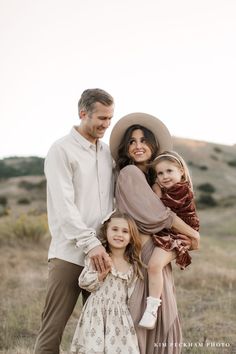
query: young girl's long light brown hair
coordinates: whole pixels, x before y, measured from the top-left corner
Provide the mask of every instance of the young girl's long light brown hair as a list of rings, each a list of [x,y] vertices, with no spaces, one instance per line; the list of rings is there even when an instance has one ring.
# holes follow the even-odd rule
[[[100,230],[99,238],[104,246],[107,252],[111,253],[107,239],[107,232],[108,226],[111,220],[115,218],[122,218],[126,220],[128,224],[128,226],[130,237],[130,241],[126,248],[124,253],[124,257],[128,262],[134,266],[134,275],[143,278],[142,270],[141,269],[146,266],[142,263],[141,256],[141,247],[142,249],[141,241],[138,229],[136,224],[134,220],[128,215],[124,213],[118,212],[120,211],[115,211],[110,217],[109,219],[105,221]]]

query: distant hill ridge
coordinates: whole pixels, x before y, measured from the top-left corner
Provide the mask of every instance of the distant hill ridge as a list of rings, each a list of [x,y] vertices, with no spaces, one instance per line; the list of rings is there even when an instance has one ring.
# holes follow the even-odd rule
[[[196,197],[199,198],[201,188],[198,187],[206,184],[211,185],[215,190],[213,194],[217,200],[221,200],[226,199],[225,204],[231,204],[230,200],[236,205],[236,145],[231,146],[187,139],[173,138],[173,139],[174,144],[174,148],[185,160],[189,167],[191,176],[192,176]]]
[[[0,178],[6,178],[24,176],[39,176],[44,174],[44,158],[36,157],[38,156],[23,157],[13,156],[15,157],[10,157],[0,160]]]
[[[223,205],[236,205],[236,145],[231,146],[194,140],[173,137],[174,149],[181,155],[182,155],[189,167],[192,176],[196,198],[199,199],[203,193],[205,198],[209,198],[214,197],[214,200],[223,201]],[[27,176],[43,176],[44,158],[35,156],[27,157],[19,157],[15,156],[0,160],[0,178],[3,179],[14,177]]]

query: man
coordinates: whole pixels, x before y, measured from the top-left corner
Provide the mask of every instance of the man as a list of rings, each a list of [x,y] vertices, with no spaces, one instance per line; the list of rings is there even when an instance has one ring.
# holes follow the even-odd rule
[[[112,97],[106,92],[100,89],[88,89],[83,92],[78,104],[79,109],[80,125],[72,128],[70,134],[55,142],[50,149],[45,161],[45,173],[47,181],[47,203],[49,228],[52,237],[48,255],[49,263],[49,277],[44,310],[42,316],[42,323],[34,350],[34,354],[58,354],[62,335],[67,322],[74,308],[81,290],[78,285],[78,278],[83,268],[85,254],[89,256],[98,271],[104,271],[110,267],[109,257],[104,248],[96,236],[99,226],[104,217],[112,211],[113,195],[112,160],[108,146],[100,141],[110,124],[114,109],[114,102]]]

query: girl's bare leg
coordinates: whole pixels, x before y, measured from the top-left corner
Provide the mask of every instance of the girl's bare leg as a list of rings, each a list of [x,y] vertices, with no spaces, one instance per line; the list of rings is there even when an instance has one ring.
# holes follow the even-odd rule
[[[162,272],[164,267],[173,260],[176,256],[175,252],[169,251],[171,252],[164,251],[163,249],[156,247],[153,252],[148,264],[149,289],[149,296],[147,299],[147,305],[144,313],[138,325],[147,329],[153,329],[155,326],[157,318],[157,312],[158,308],[161,304],[161,300],[160,298],[162,293],[163,285],[163,274]]]
[[[166,251],[160,248],[156,247],[153,252],[148,264],[149,289],[149,296],[151,296],[155,298],[160,298],[162,293],[163,285],[163,274],[162,272],[164,267],[177,257],[174,251]]]

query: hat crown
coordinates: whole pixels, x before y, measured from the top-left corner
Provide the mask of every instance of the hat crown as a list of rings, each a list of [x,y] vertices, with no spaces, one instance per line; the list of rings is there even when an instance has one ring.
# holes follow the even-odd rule
[[[158,154],[166,150],[171,150],[173,145],[171,136],[169,131],[163,122],[158,118],[149,114],[140,112],[135,113],[131,113],[125,116],[118,120],[118,121],[114,126],[111,133],[109,142],[111,153],[115,161],[118,157],[117,155],[119,146],[122,140],[127,129],[133,125],[139,125],[144,127],[150,130],[155,136],[158,147]]]

